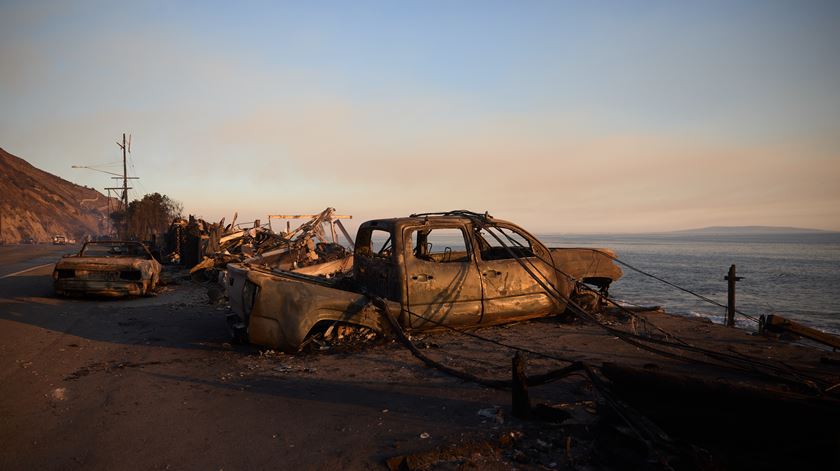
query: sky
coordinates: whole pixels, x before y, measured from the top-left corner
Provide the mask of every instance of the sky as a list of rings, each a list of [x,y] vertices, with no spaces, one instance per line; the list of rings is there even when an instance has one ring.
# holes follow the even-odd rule
[[[316,213],[329,205],[355,221],[453,209],[485,211],[539,233],[649,232],[727,225],[774,225],[840,230],[840,3],[812,1],[702,2],[509,1],[199,2],[0,1],[0,147],[53,174],[101,190],[114,184],[107,174],[70,167],[77,164],[120,173],[121,152],[115,143],[125,131],[133,136],[128,173],[138,176],[131,197],[159,191],[183,203],[185,212],[214,221],[238,213],[240,220],[265,219],[267,214]]]

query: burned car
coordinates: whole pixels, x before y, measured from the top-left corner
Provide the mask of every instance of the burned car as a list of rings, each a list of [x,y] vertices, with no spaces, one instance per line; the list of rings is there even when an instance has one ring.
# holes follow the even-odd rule
[[[115,297],[133,295],[141,296],[150,293],[158,283],[162,267],[143,243],[131,241],[93,241],[85,243],[78,254],[65,256],[56,264],[53,274],[55,292],[60,295],[87,295]]]
[[[548,248],[532,235],[514,224],[484,215],[462,211],[399,218],[368,221],[360,226],[355,243],[352,273],[348,278],[327,279],[245,263],[228,265],[228,293],[233,314],[228,318],[237,338],[246,337],[253,343],[289,351],[297,350],[312,333],[338,322],[382,332],[388,328],[377,311],[369,302],[371,295],[383,299],[398,316],[397,320],[405,330],[425,330],[442,326],[479,327],[564,313],[567,304],[546,292],[546,287],[556,291],[561,299],[573,298],[579,282],[604,290],[622,275],[610,251],[572,248]]]

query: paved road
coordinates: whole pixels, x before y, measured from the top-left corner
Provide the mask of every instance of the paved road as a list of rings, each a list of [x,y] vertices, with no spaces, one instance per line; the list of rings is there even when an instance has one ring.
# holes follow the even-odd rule
[[[20,245],[0,245],[0,278],[4,278],[20,272],[45,265],[52,265],[63,255],[78,252],[81,246],[77,245],[22,244]]]
[[[155,297],[115,300],[62,299],[53,296],[49,265],[0,279],[0,469],[143,469],[382,469],[385,458],[488,430],[487,420],[476,415],[477,410],[509,401],[505,394],[466,384],[428,371],[396,346],[344,359],[340,354],[293,357],[229,345],[224,320],[226,309],[206,303],[205,287],[186,280],[166,287]],[[0,273],[8,274],[50,262],[67,247],[29,246],[20,252],[4,247],[0,254]]]

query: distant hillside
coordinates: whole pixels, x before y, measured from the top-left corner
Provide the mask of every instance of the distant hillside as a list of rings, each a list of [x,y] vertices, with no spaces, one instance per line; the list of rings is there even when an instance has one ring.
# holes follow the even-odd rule
[[[95,190],[74,184],[61,178],[36,168],[24,160],[11,154],[0,148],[0,207],[1,227],[0,240],[5,243],[18,243],[25,237],[33,237],[37,242],[48,242],[55,233],[79,239],[86,235],[104,234],[107,215],[107,197]]]
[[[777,226],[713,226],[709,227],[688,230],[674,231],[673,234],[700,235],[752,235],[775,234],[794,234],[817,233],[831,233],[827,231],[815,229]]]

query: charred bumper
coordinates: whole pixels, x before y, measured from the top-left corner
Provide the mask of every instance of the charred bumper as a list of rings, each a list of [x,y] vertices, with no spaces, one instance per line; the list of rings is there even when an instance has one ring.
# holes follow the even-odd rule
[[[116,281],[94,280],[64,279],[55,279],[54,285],[56,293],[69,296],[74,295],[78,296],[83,295],[102,296],[107,297],[140,296],[146,293],[146,282],[142,281]]]

